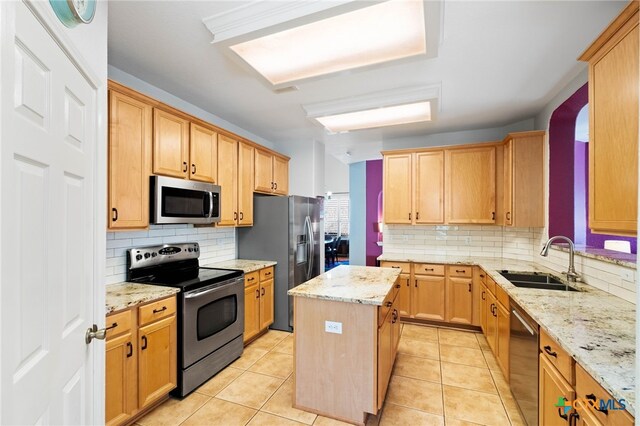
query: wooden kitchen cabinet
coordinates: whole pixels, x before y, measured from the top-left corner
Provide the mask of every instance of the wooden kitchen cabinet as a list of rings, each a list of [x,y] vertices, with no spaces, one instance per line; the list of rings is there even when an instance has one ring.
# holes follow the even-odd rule
[[[451,323],[467,324],[471,324],[473,307],[473,288],[472,278],[452,277],[448,277],[446,285],[447,299],[447,316],[446,320]]]
[[[387,224],[412,224],[412,219],[416,216],[412,216],[413,209],[412,202],[413,198],[412,173],[412,153],[384,155],[383,166],[383,198],[384,222]]]
[[[411,315],[411,296],[412,290],[411,275],[409,274],[402,273],[399,278],[399,282],[401,286],[399,291],[398,300],[398,309],[400,317],[407,317]]]
[[[177,341],[176,296],[170,297],[154,301],[109,315],[106,319],[106,325],[112,328],[107,331],[106,341],[105,368],[105,423],[109,425],[119,425],[131,422],[141,415],[146,409],[165,397],[177,386]]]
[[[509,351],[510,329],[510,311],[500,303],[497,302],[495,312],[496,312],[497,334],[496,342],[497,348],[496,358],[501,369],[505,377],[509,378]]]
[[[572,409],[566,412],[556,406],[560,399],[570,402],[575,401],[575,392],[573,388],[548,360],[543,354],[540,354],[539,379],[539,424],[547,426],[564,426],[569,425],[569,421]]]
[[[594,233],[614,234],[635,236],[637,232],[638,156],[638,129],[640,65],[639,56],[638,1],[632,1],[578,59],[589,63],[589,226]]]
[[[218,226],[251,226],[253,222],[253,184],[254,162],[254,148],[246,143],[239,142],[224,135],[218,135],[218,180],[221,187],[221,217]]]
[[[207,127],[193,123],[190,123],[190,152],[189,179],[205,182],[213,183],[217,183],[217,141],[218,135],[216,131]]]
[[[445,192],[446,214],[447,223],[465,223],[488,224],[496,223],[496,145],[492,145],[445,150]]]
[[[489,303],[489,292],[485,284],[483,282],[481,285],[480,299],[479,304],[480,302],[480,326],[482,331],[485,336],[488,334],[487,325],[488,327]]]
[[[377,393],[378,408],[380,408],[386,394],[393,364],[392,354],[393,356],[392,346],[393,342],[392,337],[392,328],[391,319],[388,317],[378,331],[378,353],[377,376],[378,378]]]
[[[254,147],[239,141],[238,154],[238,187],[237,226],[249,226],[253,225],[253,192],[254,182],[253,178],[254,168]]]
[[[263,269],[245,274],[245,326],[243,340],[245,344],[269,327],[274,322],[274,267],[272,266]]]
[[[445,321],[445,276],[434,276],[420,275],[416,274],[415,279],[414,286],[412,290],[412,305],[411,316],[418,319],[423,319],[439,321]]]
[[[255,174],[254,191],[269,194],[288,195],[288,160],[263,150],[255,149]]]
[[[504,202],[503,206],[504,214],[503,220],[505,225],[517,227],[544,227],[545,218],[544,213],[545,204],[544,199],[544,138],[545,132],[540,131],[528,132],[511,133],[505,138],[504,153]]]
[[[131,229],[142,229],[148,227],[149,221],[149,177],[151,173],[151,157],[153,108],[144,101],[113,90],[109,90],[108,185],[108,230]]]
[[[497,337],[498,329],[497,318],[497,314],[495,311],[497,308],[497,300],[492,292],[487,292],[487,305],[486,327],[486,331],[485,336],[487,340],[489,346],[494,355],[497,353]]]
[[[189,165],[189,121],[179,116],[158,108],[154,108],[153,141],[153,173],[160,175],[170,176],[178,178],[187,178]]]

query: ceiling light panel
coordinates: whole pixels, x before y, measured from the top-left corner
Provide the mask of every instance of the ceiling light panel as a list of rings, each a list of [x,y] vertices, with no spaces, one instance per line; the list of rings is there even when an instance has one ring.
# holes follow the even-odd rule
[[[234,45],[229,47],[267,79],[271,84],[276,85],[299,80],[404,58],[426,53],[424,6],[422,0],[389,0],[382,3],[293,28]]]
[[[431,105],[429,101],[385,107],[334,115],[314,118],[319,122],[329,131],[333,133],[395,125],[431,121]]]

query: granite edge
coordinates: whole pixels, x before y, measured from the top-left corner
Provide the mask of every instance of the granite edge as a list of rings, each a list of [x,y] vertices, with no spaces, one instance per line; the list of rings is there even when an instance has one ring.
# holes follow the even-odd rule
[[[180,289],[171,287],[159,286],[144,284],[139,284],[127,282],[106,285],[105,308],[106,308],[105,315],[108,315],[118,311],[124,310],[140,304],[145,303],[164,298],[179,293]],[[119,297],[127,297],[125,296],[117,296],[111,293],[119,291],[128,289],[138,288],[145,291],[145,294],[136,294],[130,295],[126,301],[115,301],[114,298]]]
[[[240,259],[233,259],[231,260],[214,262],[201,265],[203,267],[213,268],[242,270],[245,273],[249,273],[263,269],[268,267],[277,265],[277,261],[264,261],[260,260]],[[256,263],[253,265],[242,267],[232,267],[228,265],[235,261],[242,261]]]

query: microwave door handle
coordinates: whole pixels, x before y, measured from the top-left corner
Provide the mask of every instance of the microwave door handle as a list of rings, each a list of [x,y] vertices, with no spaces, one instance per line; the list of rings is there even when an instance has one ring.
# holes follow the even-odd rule
[[[208,192],[209,196],[209,211],[208,218],[212,218],[214,206],[213,199],[213,192],[210,191]]]

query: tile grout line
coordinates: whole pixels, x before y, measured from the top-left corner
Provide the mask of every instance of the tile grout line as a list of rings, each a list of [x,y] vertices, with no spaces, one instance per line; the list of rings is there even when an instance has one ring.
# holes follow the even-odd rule
[[[510,425],[513,425],[513,422],[505,404],[503,395],[500,392],[496,381],[493,374],[492,373],[490,368],[489,374],[490,372],[491,379],[495,386],[502,406],[508,421]],[[487,355],[483,352],[485,351],[482,351],[483,356],[488,366]],[[492,353],[491,356],[495,356]],[[501,370],[499,374],[502,374]]]

